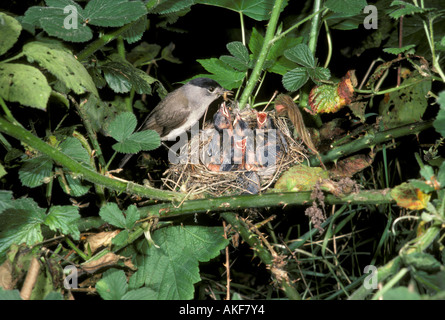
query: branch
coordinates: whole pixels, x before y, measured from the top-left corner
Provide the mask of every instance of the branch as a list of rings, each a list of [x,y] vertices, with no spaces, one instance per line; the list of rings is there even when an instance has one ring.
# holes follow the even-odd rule
[[[203,199],[186,201],[180,206],[176,206],[171,203],[167,203],[148,206],[139,208],[142,217],[168,217],[180,215],[207,212],[219,212],[249,208],[255,208],[294,205],[308,205],[312,203],[311,192],[288,192],[286,193],[269,193],[257,195],[249,195],[227,196],[215,198]],[[337,197],[331,194],[327,194],[325,200],[325,204],[342,204],[346,203],[353,204],[372,204],[376,205],[390,203],[393,201],[390,195],[389,189],[383,190],[366,190],[353,194],[342,197]]]
[[[246,88],[244,90],[240,99],[239,104],[240,109],[243,109],[252,93],[255,86],[259,78],[268,54],[269,50],[273,43],[273,38],[275,34],[277,24],[280,13],[281,8],[283,4],[284,0],[276,0],[274,6],[272,10],[271,17],[268,24],[262,47],[259,54],[258,59],[247,82]]]
[[[9,135],[34,148],[35,149],[48,156],[59,164],[65,167],[74,173],[95,184],[101,185],[109,189],[119,192],[125,192],[143,197],[160,200],[176,201],[180,201],[186,196],[179,193],[152,188],[148,188],[125,180],[112,178],[98,173],[82,165],[78,162],[69,157],[60,151],[32,134],[20,126],[13,124],[1,117],[0,118],[0,131]]]
[[[431,127],[433,123],[433,119],[429,121],[418,122],[380,132],[377,133],[369,132],[363,137],[337,147],[321,155],[321,160],[325,163],[336,160],[347,155],[352,154],[366,148],[371,148],[376,145],[393,139],[412,134],[417,134]],[[309,162],[311,166],[316,166],[320,165],[320,160],[314,155],[309,158]]]

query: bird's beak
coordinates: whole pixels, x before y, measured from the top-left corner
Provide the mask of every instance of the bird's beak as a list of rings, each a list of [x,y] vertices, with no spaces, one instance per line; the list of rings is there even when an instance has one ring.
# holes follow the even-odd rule
[[[223,96],[224,101],[227,101],[228,100],[228,96],[231,95],[233,95],[233,92],[228,90],[223,89],[223,91],[221,95]]]

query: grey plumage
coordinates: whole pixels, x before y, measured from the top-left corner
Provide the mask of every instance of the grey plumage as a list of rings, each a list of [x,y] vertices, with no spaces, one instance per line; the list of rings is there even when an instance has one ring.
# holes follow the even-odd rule
[[[160,136],[162,141],[174,140],[176,137],[185,132],[201,118],[211,103],[227,91],[215,81],[208,78],[195,78],[170,93],[154,108],[144,121],[140,130],[155,130]],[[133,155],[125,155],[118,167],[122,168],[131,157]]]

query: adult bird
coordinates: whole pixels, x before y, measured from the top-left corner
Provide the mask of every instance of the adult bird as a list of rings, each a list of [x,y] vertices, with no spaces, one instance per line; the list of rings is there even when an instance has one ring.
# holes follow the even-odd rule
[[[140,130],[154,130],[160,135],[161,141],[173,140],[177,137],[191,128],[204,114],[211,103],[224,94],[230,92],[226,90],[217,82],[208,78],[195,78],[170,93],[154,108],[146,118],[140,128]],[[130,154],[124,157],[119,165],[119,169],[123,167],[132,155]]]

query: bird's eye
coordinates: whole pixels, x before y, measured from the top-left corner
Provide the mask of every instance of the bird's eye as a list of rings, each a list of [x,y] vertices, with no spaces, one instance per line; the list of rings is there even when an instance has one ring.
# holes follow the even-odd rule
[[[208,90],[209,93],[213,93],[215,90],[215,88],[213,87],[209,87]]]

